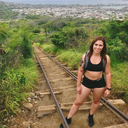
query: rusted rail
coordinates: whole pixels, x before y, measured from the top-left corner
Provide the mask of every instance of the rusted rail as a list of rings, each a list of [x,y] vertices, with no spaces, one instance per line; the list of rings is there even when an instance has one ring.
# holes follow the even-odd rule
[[[38,57],[36,54],[35,52],[35,54],[41,68],[47,82],[52,96],[54,100],[56,107],[57,110],[61,119],[63,124],[65,128],[69,128],[69,127],[65,118],[59,104],[53,91],[49,81],[44,70]]]

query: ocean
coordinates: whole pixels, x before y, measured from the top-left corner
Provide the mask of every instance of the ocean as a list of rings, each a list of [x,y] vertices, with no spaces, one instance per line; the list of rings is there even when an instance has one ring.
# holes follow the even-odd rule
[[[19,3],[28,4],[83,4],[81,5],[88,4],[94,5],[97,4],[128,4],[128,0],[0,0],[0,1],[9,2]]]

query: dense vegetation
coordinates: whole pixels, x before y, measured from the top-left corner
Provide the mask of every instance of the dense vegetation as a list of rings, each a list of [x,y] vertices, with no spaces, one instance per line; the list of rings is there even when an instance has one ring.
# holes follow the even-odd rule
[[[101,35],[105,37],[107,42],[107,48],[108,46],[107,53],[111,59],[112,81],[112,89],[111,94],[114,96],[121,96],[128,103],[128,88],[127,84],[128,70],[128,36],[127,38],[128,30],[128,19],[123,20],[119,21],[115,19],[105,20],[90,19],[74,18],[69,17],[65,18],[54,18],[38,16],[29,15],[23,20],[11,20],[7,22],[0,22],[0,43],[3,49],[5,50],[6,54],[0,56],[0,119],[13,113],[16,113],[17,108],[20,107],[20,102],[25,99],[27,92],[33,88],[36,81],[37,76],[36,69],[35,65],[33,61],[33,52],[32,41],[36,45],[41,47],[48,52],[56,55],[60,61],[65,62],[69,66],[74,68],[72,69],[78,69],[79,63],[81,57],[89,48],[91,42],[95,36]]]
[[[27,95],[28,95],[28,92],[32,90],[36,81],[37,81],[37,75],[36,66],[33,60],[33,50],[32,43],[30,39],[31,34],[27,25],[25,27],[26,22],[22,21],[14,22],[16,21],[12,21],[8,22],[0,22],[0,47],[4,48],[5,53],[1,55],[0,53],[0,125],[3,119],[3,118],[8,116],[13,113],[17,113],[18,108],[21,106],[21,101],[25,100]]]

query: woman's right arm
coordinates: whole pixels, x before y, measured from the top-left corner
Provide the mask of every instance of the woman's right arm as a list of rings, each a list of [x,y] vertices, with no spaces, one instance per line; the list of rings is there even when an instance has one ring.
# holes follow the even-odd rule
[[[80,94],[82,90],[81,89],[80,84],[81,86],[81,81],[84,71],[84,67],[85,61],[84,63],[85,53],[81,58],[78,71],[77,78],[77,92]]]

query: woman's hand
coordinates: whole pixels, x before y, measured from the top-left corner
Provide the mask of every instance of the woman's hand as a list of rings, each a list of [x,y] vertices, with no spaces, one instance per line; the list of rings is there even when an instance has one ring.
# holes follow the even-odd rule
[[[104,95],[106,97],[110,94],[110,90],[106,89]]]
[[[77,91],[80,95],[82,91],[82,86],[80,85],[81,86],[77,86]]]

